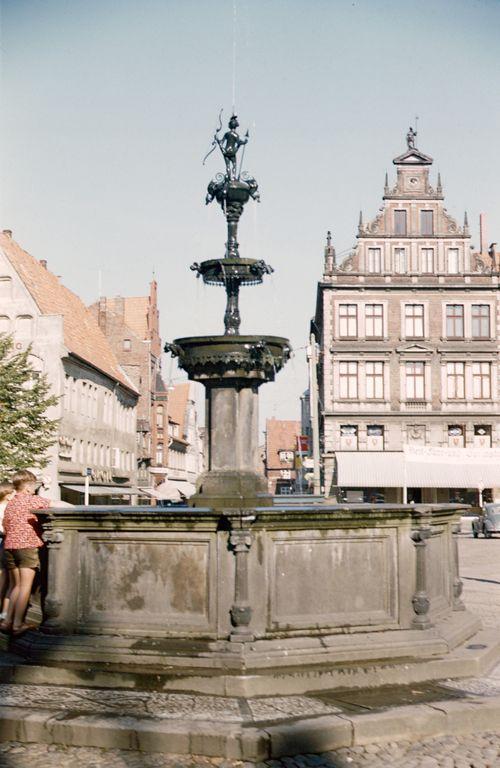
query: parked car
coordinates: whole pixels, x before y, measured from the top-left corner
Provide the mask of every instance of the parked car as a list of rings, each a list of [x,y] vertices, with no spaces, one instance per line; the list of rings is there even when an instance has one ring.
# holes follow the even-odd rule
[[[496,533],[500,534],[500,503],[492,503],[484,505],[483,510],[479,517],[475,518],[472,522],[472,530],[474,538],[478,538],[480,532],[486,537],[484,538],[489,538]]]

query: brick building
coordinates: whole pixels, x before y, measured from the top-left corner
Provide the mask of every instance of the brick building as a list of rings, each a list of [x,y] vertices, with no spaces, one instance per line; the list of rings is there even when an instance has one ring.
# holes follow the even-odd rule
[[[161,468],[166,466],[168,423],[167,409],[168,393],[162,378],[160,369],[161,343],[159,331],[159,312],[157,304],[157,284],[154,279],[150,284],[149,296],[135,297],[103,297],[90,306],[90,310],[110,344],[121,366],[140,393],[137,409],[137,446],[138,484],[147,486],[151,485],[150,468]]]
[[[59,419],[57,440],[49,452],[50,463],[44,472],[52,480],[51,497],[74,503],[83,503],[84,470],[91,469],[90,503],[123,503],[136,494],[136,417],[138,394],[133,383],[121,367],[110,345],[89,311],[78,296],[65,287],[47,267],[47,262],[37,260],[21,248],[12,238],[12,233],[6,229],[0,236],[0,333],[12,334],[17,351],[31,346],[30,362],[35,370],[46,375],[52,391],[59,399],[58,404],[50,409],[49,417]]]
[[[196,385],[192,382],[188,381],[168,387],[168,440],[165,444],[166,454],[163,470],[155,470],[157,477],[161,481],[156,490],[160,495],[164,493],[166,498],[189,498],[195,491],[195,484],[198,477],[203,472],[203,443],[201,431],[198,424],[194,389]]]
[[[268,481],[268,488],[269,492],[276,495],[293,493],[299,490],[296,486],[297,482],[296,455],[298,444],[298,438],[301,434],[301,422],[293,420],[280,420],[273,418],[266,420],[265,443],[264,471]]]
[[[323,277],[318,286],[316,313],[314,323],[321,352],[319,371],[322,447],[326,493],[350,500],[476,501],[484,494],[497,495],[500,484],[500,424],[498,378],[498,352],[500,309],[498,299],[499,267],[494,251],[475,253],[472,248],[466,213],[461,225],[446,211],[440,175],[433,187],[429,174],[433,160],[414,146],[416,135],[409,129],[407,150],[393,160],[398,175],[392,187],[386,174],[382,206],[374,219],[366,222],[360,214],[356,247],[339,265],[329,234],[326,246]]]

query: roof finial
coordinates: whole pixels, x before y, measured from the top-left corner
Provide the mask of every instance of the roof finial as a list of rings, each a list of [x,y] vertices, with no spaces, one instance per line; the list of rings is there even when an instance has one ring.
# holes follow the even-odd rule
[[[417,132],[413,130],[414,129],[410,126],[409,130],[406,137],[408,149],[415,149],[415,141],[417,136]]]
[[[385,176],[384,193],[387,194],[388,194],[389,190],[388,179],[388,174],[386,171]]]
[[[438,172],[437,185],[437,194],[441,195],[442,193],[442,187],[441,176],[440,172]]]
[[[468,234],[469,229],[468,226],[468,218],[467,211],[465,211],[464,214],[464,223],[463,228],[464,234]]]
[[[328,230],[327,234],[325,250],[325,255],[324,274],[332,274],[335,268],[336,264],[336,256],[334,247],[332,245],[332,241],[331,232],[332,231]]]

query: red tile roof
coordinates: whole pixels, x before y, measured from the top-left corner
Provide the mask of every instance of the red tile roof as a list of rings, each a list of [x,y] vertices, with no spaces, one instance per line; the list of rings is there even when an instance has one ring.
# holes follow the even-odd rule
[[[77,295],[64,286],[54,274],[23,249],[8,235],[0,232],[0,247],[16,271],[43,315],[59,315],[63,316],[64,342],[69,352],[82,359],[132,391],[137,391],[120,366],[108,342],[91,313]]]
[[[297,420],[280,420],[274,418],[266,420],[266,464],[268,469],[278,469],[283,468],[284,464],[280,462],[278,453],[282,450],[293,451],[297,451],[297,438],[301,433],[301,422]]]

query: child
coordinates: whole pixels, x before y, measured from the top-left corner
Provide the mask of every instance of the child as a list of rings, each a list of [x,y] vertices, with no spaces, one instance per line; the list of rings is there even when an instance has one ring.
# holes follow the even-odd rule
[[[8,584],[7,572],[3,565],[3,518],[5,509],[8,503],[15,495],[14,485],[8,482],[1,482],[0,485],[0,611],[0,620],[6,619],[8,604],[8,599],[6,596]]]
[[[4,532],[4,562],[9,573],[10,589],[10,597],[7,618],[0,626],[5,631],[12,631],[13,637],[35,627],[24,622],[35,573],[39,566],[39,555],[38,550],[43,544],[39,522],[33,511],[49,508],[51,504],[50,500],[34,495],[38,485],[35,475],[27,470],[21,470],[14,475],[12,481],[16,494],[6,507],[3,520]]]

